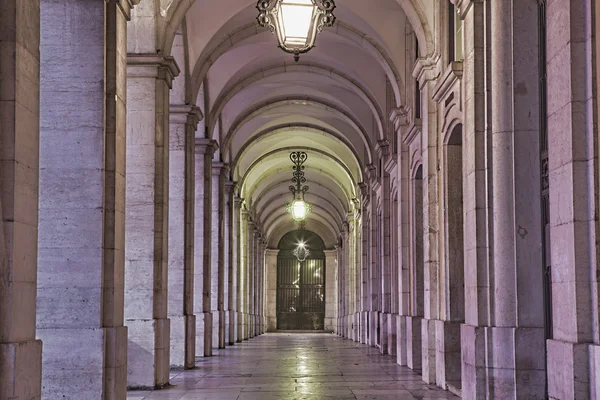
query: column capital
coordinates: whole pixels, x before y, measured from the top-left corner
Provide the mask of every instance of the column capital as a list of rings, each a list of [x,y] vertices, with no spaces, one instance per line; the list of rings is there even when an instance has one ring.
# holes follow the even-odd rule
[[[170,56],[165,56],[154,54],[139,54],[129,53],[127,56],[127,78],[155,78],[163,80],[168,84],[169,88],[172,88],[172,80],[179,75],[180,69],[174,57]]]
[[[229,171],[229,164],[221,162],[213,162],[212,165],[212,174],[216,176],[224,175],[228,173]]]
[[[195,148],[197,154],[205,154],[211,157],[214,153],[219,147],[218,143],[214,140],[203,138],[195,138]]]
[[[396,132],[397,132],[403,127],[409,125],[409,116],[411,115],[411,111],[410,107],[402,105],[401,107],[395,108],[390,112],[389,119],[392,123]]]
[[[438,77],[439,73],[438,68],[441,57],[439,54],[435,54],[428,57],[418,58],[413,69],[412,74],[413,77],[418,80],[419,84],[419,88],[422,89],[427,82],[434,81]]]
[[[170,119],[175,122],[185,123],[195,128],[199,122],[203,120],[204,116],[201,110],[198,106],[191,104],[180,104],[176,105],[170,105]]]
[[[376,150],[379,156],[382,157],[386,157],[389,153],[389,149],[390,143],[388,139],[381,139],[383,140],[378,140],[376,146]]]
[[[106,3],[116,3],[117,5],[122,11],[127,21],[131,21],[131,12],[135,5],[140,4],[138,3],[142,0],[106,0]]]
[[[483,0],[451,0],[452,3],[455,4],[456,8],[458,11],[461,18],[462,19],[464,19],[469,11],[473,3],[483,3]]]

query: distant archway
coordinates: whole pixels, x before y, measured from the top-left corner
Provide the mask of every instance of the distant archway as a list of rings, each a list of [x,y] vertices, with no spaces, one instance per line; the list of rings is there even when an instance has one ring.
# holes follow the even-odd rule
[[[317,234],[306,230],[298,230],[287,233],[280,241],[278,246],[279,250],[277,264],[277,330],[324,330],[325,308],[325,285],[326,267],[325,263],[324,242]],[[298,250],[303,251],[308,250],[306,257],[302,257],[297,254]]]

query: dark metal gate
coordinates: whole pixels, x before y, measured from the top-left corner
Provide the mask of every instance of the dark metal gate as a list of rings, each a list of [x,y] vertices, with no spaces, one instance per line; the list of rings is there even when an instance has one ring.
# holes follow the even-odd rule
[[[280,252],[278,256],[277,279],[277,329],[282,330],[324,330],[325,306],[325,258],[322,240],[312,232],[306,231],[294,231],[285,236],[280,243]],[[299,261],[294,252],[301,243],[310,251],[308,257],[303,261]]]

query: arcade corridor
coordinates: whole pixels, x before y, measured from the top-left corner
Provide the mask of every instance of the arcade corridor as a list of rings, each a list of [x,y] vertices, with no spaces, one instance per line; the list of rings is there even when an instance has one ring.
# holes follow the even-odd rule
[[[600,0],[0,0],[0,400],[38,400],[215,399],[213,390],[233,399],[299,398],[416,399],[459,397],[470,400],[600,400],[600,100]],[[312,336],[286,336],[287,331],[319,333]]]
[[[171,371],[171,387],[161,391],[130,391],[126,400],[293,400],[308,399],[331,400],[432,400],[453,399],[457,397],[434,386],[425,384],[417,373],[397,364],[393,358],[381,354],[377,349],[346,340],[330,334],[290,334],[272,333],[253,339],[233,348],[218,351],[213,358],[198,360],[196,369],[187,371],[179,370]]]

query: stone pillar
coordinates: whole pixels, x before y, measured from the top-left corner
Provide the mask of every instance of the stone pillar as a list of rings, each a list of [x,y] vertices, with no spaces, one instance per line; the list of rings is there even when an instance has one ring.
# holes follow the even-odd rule
[[[247,241],[246,242],[247,260],[246,258],[245,295],[246,312],[245,325],[246,335],[245,340],[254,337],[252,328],[253,324],[253,278],[254,256],[254,236],[255,234],[254,223],[248,213],[246,228]]]
[[[238,305],[237,294],[238,278],[237,273],[239,265],[237,259],[238,252],[239,218],[239,212],[236,219],[236,202],[235,189],[236,183],[231,181],[226,181],[226,188],[227,205],[226,216],[226,232],[228,239],[228,243],[227,250],[228,254],[226,267],[228,271],[228,298],[227,302],[228,316],[228,327],[229,325],[227,340],[228,345],[233,346],[237,340],[237,333],[238,329],[237,320],[237,315]]]
[[[272,249],[266,249],[266,272],[267,276],[266,305],[265,310],[267,321],[267,332],[273,332],[277,330],[277,310],[276,306],[277,298],[277,257],[280,250]]]
[[[548,177],[550,204],[550,221],[549,228],[550,244],[552,312],[552,339],[547,341],[548,394],[551,399],[600,399],[600,336],[598,274],[598,164],[597,96],[598,71],[593,72],[594,63],[598,69],[599,54],[598,50],[599,2],[569,0],[560,2],[547,2],[547,26],[548,132]],[[590,36],[591,21],[595,20],[595,32]],[[592,53],[594,41],[597,46]]]
[[[370,307],[370,283],[369,285],[370,249],[369,238],[370,238],[369,209],[369,200],[370,202],[369,191],[367,185],[363,183],[361,186],[362,198],[362,210],[361,217],[362,221],[361,226],[362,229],[361,234],[361,262],[362,262],[360,274],[361,288],[361,304],[360,308],[361,314],[361,322],[360,343],[367,344],[368,330],[367,332],[368,322],[368,314]]]
[[[381,180],[382,229],[381,246],[382,257],[381,294],[380,301],[382,313],[380,317],[380,327],[381,333],[380,350],[382,354],[388,353],[392,335],[391,326],[391,314],[392,308],[391,301],[392,276],[391,253],[391,208],[390,204],[391,190],[391,179],[390,175],[387,171],[383,170]],[[385,160],[389,155],[389,143],[384,141],[377,144],[381,150],[381,155]]]
[[[213,347],[221,349],[225,348],[225,333],[226,323],[225,319],[226,315],[225,310],[225,282],[227,278],[225,272],[225,182],[229,169],[227,164],[213,162],[212,167],[212,226],[211,233],[212,237],[211,274],[211,306],[213,321]]]
[[[127,147],[125,259],[125,316],[129,334],[128,361],[128,386],[132,388],[146,388],[163,387],[169,383],[170,324],[167,315],[168,215],[169,175],[169,93],[173,78],[179,74],[179,70],[173,58],[169,57],[130,54],[128,58],[127,77],[128,120]]]
[[[378,229],[379,223],[377,211],[377,189],[379,186],[378,182],[372,180],[371,189],[371,201],[369,210],[371,223],[370,226],[370,269],[369,276],[371,297],[370,298],[369,331],[369,339],[367,344],[371,346],[376,346],[379,340],[378,335],[379,313],[381,303],[380,296],[381,279],[379,273],[378,241]],[[376,176],[376,171],[371,170],[371,175],[374,180]]]
[[[42,342],[36,339],[36,292],[38,253],[38,197],[40,130],[40,0],[9,0],[2,3],[0,14],[0,85],[0,217],[2,222],[0,232],[0,333],[0,399],[37,399],[41,397],[42,351]],[[102,385],[101,373],[97,384]],[[97,103],[102,104],[102,95]],[[97,266],[100,271],[102,266],[99,262]],[[96,54],[100,60],[103,54]]]
[[[543,272],[541,217],[541,175],[539,137],[539,72],[537,60],[538,49],[538,2],[534,0],[522,1],[491,2],[492,77],[492,160],[493,248],[493,265],[494,299],[492,311],[492,328],[488,337],[490,343],[488,369],[489,396],[507,398],[541,398],[545,396]]]
[[[463,164],[463,204],[465,303],[465,323],[461,327],[462,392],[463,398],[482,398],[487,395],[486,359],[487,355],[486,338],[488,331],[491,288],[490,284],[491,206],[488,194],[488,184],[491,177],[491,157],[487,157],[490,143],[490,123],[488,118],[491,101],[489,97],[491,92],[489,78],[492,66],[486,59],[491,52],[489,13],[490,3],[479,0],[457,0],[455,3],[463,21],[463,91],[464,95],[463,108],[464,121],[463,134],[463,158],[470,161]]]
[[[169,204],[168,301],[168,314],[171,329],[170,352],[170,365],[176,367],[193,368],[195,364],[196,342],[196,324],[194,311],[194,227],[195,189],[195,134],[198,123],[203,117],[199,107],[183,105],[181,106],[171,106],[170,115],[169,181]]]
[[[237,330],[235,341],[239,343],[243,342],[243,336],[244,332],[243,325],[244,318],[243,307],[243,270],[244,266],[243,261],[242,254],[244,254],[243,247],[243,231],[242,226],[243,222],[241,206],[242,204],[242,199],[236,195],[234,199],[233,214],[233,236],[235,252],[234,260],[236,267],[236,308]]]
[[[326,301],[325,310],[325,331],[334,331],[336,327],[337,313],[337,286],[335,278],[335,273],[337,266],[337,254],[336,250],[325,250],[326,264],[325,269],[326,269],[325,286],[325,297]],[[276,274],[273,278],[276,280]]]
[[[258,282],[259,287],[258,300],[258,334],[260,335],[264,334],[264,315],[265,317],[264,308],[264,287],[265,251],[265,242],[261,239],[259,246],[259,253],[258,255],[259,259]]]
[[[345,325],[344,330],[344,336],[349,339],[352,339],[352,280],[351,282],[352,274],[352,263],[351,259],[352,245],[351,237],[353,228],[351,223],[347,223],[346,229],[342,234],[344,257],[344,290],[345,294],[344,299],[344,321]],[[353,219],[350,212],[346,220],[350,221]]]
[[[111,1],[41,1],[41,67],[44,71],[38,107],[38,7],[40,1],[3,1],[0,13],[0,39],[5,53],[1,54],[0,97],[2,108],[0,122],[0,152],[3,162],[0,174],[3,219],[5,239],[13,245],[7,247],[9,259],[0,255],[0,276],[8,267],[9,291],[0,290],[0,351],[7,351],[8,370],[0,366],[0,398],[39,399],[39,384],[41,343],[34,340],[35,256],[38,248],[37,334],[44,344],[42,368],[42,398],[88,398],[125,398],[127,381],[127,328],[123,327],[125,200],[126,71],[126,24],[130,17],[132,3]],[[38,148],[40,169],[39,234],[37,247],[35,242]],[[37,144],[38,108],[40,112],[40,140]],[[6,373],[15,375],[6,381]],[[19,308],[2,308],[11,304]],[[11,190],[18,184],[19,191]]]
[[[213,321],[211,309],[211,291],[212,229],[212,160],[214,152],[218,149],[217,143],[209,139],[196,139],[195,153],[195,174],[196,178],[195,197],[195,213],[194,276],[194,308],[202,311],[202,315],[198,314],[196,320],[196,344],[197,354],[202,354],[206,357],[212,356],[212,337]]]

